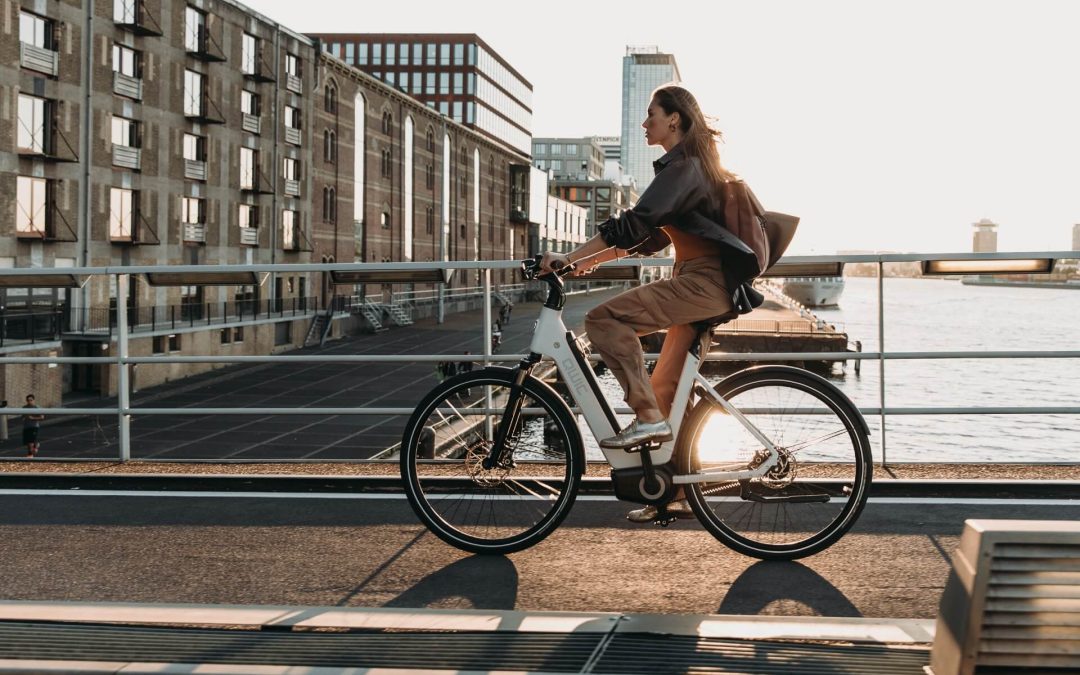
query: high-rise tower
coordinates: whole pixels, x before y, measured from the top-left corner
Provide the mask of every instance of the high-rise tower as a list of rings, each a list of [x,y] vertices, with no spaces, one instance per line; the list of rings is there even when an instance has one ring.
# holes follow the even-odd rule
[[[634,177],[639,192],[643,192],[653,178],[652,162],[663,154],[663,149],[658,146],[650,148],[646,143],[641,125],[645,118],[653,90],[661,85],[682,80],[673,54],[661,53],[656,46],[640,47],[628,46],[623,61],[621,144],[621,162],[626,173]]]

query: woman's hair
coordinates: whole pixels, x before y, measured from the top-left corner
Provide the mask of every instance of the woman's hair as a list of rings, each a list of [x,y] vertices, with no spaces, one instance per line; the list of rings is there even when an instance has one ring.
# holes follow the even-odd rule
[[[702,112],[694,96],[687,89],[670,83],[657,88],[653,93],[653,99],[669,116],[677,111],[680,115],[680,128],[684,135],[682,145],[687,155],[700,158],[707,177],[718,188],[723,184],[732,180],[736,177],[722,166],[717,145],[722,139],[722,132],[709,125],[709,121]]]

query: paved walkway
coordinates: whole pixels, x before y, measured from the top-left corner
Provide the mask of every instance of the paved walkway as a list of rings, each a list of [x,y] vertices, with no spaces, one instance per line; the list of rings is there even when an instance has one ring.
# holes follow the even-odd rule
[[[249,416],[133,416],[131,453],[133,459],[270,460],[362,460],[398,442],[406,419],[402,416],[343,415],[316,416],[253,415]],[[437,383],[434,363],[289,364],[281,363],[229,367],[138,392],[132,398],[133,407],[361,407],[412,407]],[[451,314],[441,326],[431,320],[377,334],[355,336],[327,344],[324,349],[307,348],[289,354],[454,354],[483,352],[482,317],[479,311]],[[117,426],[115,413],[98,416],[79,416],[47,423],[42,429],[40,459],[110,459],[118,457]],[[510,323],[503,331],[503,354],[523,353],[527,348],[541,303],[517,303]],[[586,311],[614,294],[611,290],[569,296],[563,315],[567,326],[580,333]],[[11,438],[0,446],[0,457],[22,457],[19,420],[12,420]],[[101,399],[97,405],[115,405],[115,398]]]

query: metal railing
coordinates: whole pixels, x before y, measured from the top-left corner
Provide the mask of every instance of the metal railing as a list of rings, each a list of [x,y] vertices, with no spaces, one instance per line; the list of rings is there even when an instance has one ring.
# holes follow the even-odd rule
[[[413,407],[212,407],[156,408],[131,406],[128,367],[139,364],[168,363],[226,364],[257,363],[429,363],[444,361],[518,362],[522,355],[492,355],[490,343],[486,338],[492,331],[492,269],[518,269],[517,261],[436,262],[432,263],[356,263],[177,266],[143,266],[51,269],[34,269],[34,275],[78,276],[109,275],[116,277],[117,296],[126,297],[130,275],[160,272],[191,274],[234,272],[320,273],[335,270],[368,272],[443,269],[482,270],[484,307],[482,315],[483,354],[473,355],[420,354],[394,355],[359,354],[355,355],[189,356],[166,355],[146,357],[131,356],[127,342],[132,330],[127,313],[117,313],[116,332],[119,347],[111,357],[50,357],[0,356],[1,364],[110,364],[118,367],[118,404],[112,407],[64,408],[34,408],[34,414],[118,415],[119,425],[119,460],[130,460],[130,419],[132,415],[150,416],[245,415],[410,415]],[[890,352],[886,350],[884,282],[884,264],[936,260],[1014,260],[1040,258],[1074,260],[1080,257],[1075,251],[981,254],[884,254],[788,257],[783,262],[806,264],[838,262],[873,263],[877,265],[877,333],[879,352],[813,353],[814,361],[877,361],[879,373],[878,406],[859,407],[864,415],[880,416],[881,463],[886,463],[886,420],[888,416],[931,415],[1080,415],[1080,406],[1039,406],[887,407],[885,361],[951,359],[1080,359],[1079,350],[949,351]],[[711,353],[706,358],[711,361],[805,361],[808,353]],[[623,259],[622,266],[661,267],[672,265],[672,259]],[[441,289],[443,299],[458,293],[474,293],[474,289]],[[0,268],[0,277],[19,275],[27,270]],[[5,412],[10,415],[25,414],[27,409],[9,408]],[[359,305],[359,298],[345,300]],[[624,408],[615,412],[633,412]]]
[[[191,302],[159,306],[127,308],[125,322],[129,331],[133,333],[173,330],[179,328],[216,325],[264,319],[269,320],[316,313],[321,309],[318,296],[215,302]],[[117,308],[90,308],[85,328],[82,332],[88,334],[105,334],[112,338],[121,323]]]

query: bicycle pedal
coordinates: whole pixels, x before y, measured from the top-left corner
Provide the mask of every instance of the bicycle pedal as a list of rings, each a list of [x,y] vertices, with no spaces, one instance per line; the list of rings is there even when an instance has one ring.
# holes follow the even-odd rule
[[[677,520],[677,516],[668,514],[670,515],[658,516],[653,522],[657,525],[665,528]]]
[[[663,446],[660,442],[650,441],[637,446],[633,446],[625,449],[625,452],[632,453],[650,452],[658,450]]]

